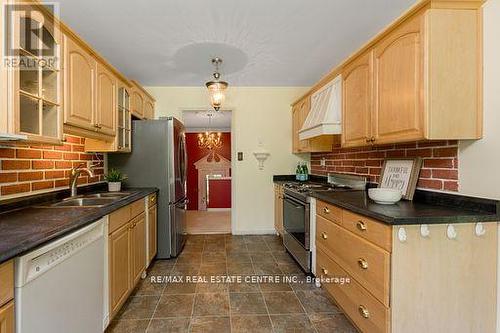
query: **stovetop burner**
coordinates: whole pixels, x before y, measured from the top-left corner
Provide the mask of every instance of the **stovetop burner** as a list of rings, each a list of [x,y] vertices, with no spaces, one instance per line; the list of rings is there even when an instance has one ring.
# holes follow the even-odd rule
[[[284,190],[285,194],[294,197],[299,200],[306,203],[310,201],[311,192],[333,192],[348,191],[365,190],[366,186],[366,178],[361,176],[339,174],[333,173],[328,173],[327,182],[313,182],[315,181],[305,182],[291,181],[284,184]]]

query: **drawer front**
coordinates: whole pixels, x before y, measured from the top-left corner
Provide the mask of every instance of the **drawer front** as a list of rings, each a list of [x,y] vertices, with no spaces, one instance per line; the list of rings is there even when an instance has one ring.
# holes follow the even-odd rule
[[[131,205],[126,205],[128,206],[123,207],[116,211],[110,214],[109,219],[109,228],[108,233],[110,234],[117,230],[124,225],[130,221],[131,217]]]
[[[0,307],[10,301],[14,297],[13,292],[14,294],[14,265],[12,260],[7,262],[0,265]]]
[[[333,278],[350,278],[349,283],[342,284],[330,283],[323,281],[322,285],[360,330],[367,333],[389,332],[390,320],[390,310],[375,298],[368,292],[354,279],[334,261],[329,258],[323,251],[317,248],[317,275],[324,279]]]
[[[361,237],[366,239],[390,252],[392,248],[392,230],[391,226],[382,223],[346,210],[343,210],[343,226],[347,229]]]
[[[134,218],[144,212],[145,212],[145,204],[144,199],[141,199],[134,202],[130,205],[131,213],[130,217],[131,219]]]
[[[155,205],[156,205],[157,201],[157,194],[155,193],[148,196],[148,201],[149,207],[151,207]]]
[[[389,304],[390,261],[390,253],[357,236],[345,229],[318,216],[317,223],[317,244],[339,264],[365,288],[388,307]]]
[[[333,205],[326,203],[322,201],[318,200],[316,206],[316,214],[321,216],[329,220],[337,223],[342,224],[342,209]]]

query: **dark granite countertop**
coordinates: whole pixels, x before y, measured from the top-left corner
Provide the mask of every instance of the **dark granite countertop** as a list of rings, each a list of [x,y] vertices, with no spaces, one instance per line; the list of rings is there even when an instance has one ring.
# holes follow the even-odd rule
[[[457,194],[452,194],[420,190],[416,190],[413,201],[403,200],[393,205],[379,205],[369,198],[366,191],[314,192],[310,196],[323,201],[391,225],[440,224],[486,222],[500,222],[500,202],[496,200],[469,197]],[[286,176],[279,176],[272,179],[277,183],[287,182]],[[313,181],[321,181],[320,177]]]
[[[157,188],[136,188],[123,190],[132,194],[120,199],[107,206],[101,207],[69,208],[71,207],[40,207],[40,204],[30,206],[7,211],[0,214],[0,263],[20,255],[46,243],[92,223],[118,209],[157,191]]]

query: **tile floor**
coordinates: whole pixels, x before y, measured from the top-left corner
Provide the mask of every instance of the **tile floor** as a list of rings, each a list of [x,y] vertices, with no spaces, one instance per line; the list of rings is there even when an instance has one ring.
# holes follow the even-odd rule
[[[186,211],[186,232],[189,234],[227,234],[231,233],[231,210],[230,209],[226,210],[209,210],[205,211],[191,210]]]
[[[106,333],[213,332],[257,332],[285,332],[344,333],[356,331],[340,311],[327,297],[324,291],[306,283],[189,283],[185,281],[181,283],[155,284],[151,282],[151,276],[182,276],[195,275],[199,276],[226,275],[293,275],[303,281],[304,275],[297,265],[284,250],[278,237],[268,236],[194,235],[188,237],[184,251],[177,259],[156,261],[148,271],[148,278],[140,282],[138,286],[108,329]]]

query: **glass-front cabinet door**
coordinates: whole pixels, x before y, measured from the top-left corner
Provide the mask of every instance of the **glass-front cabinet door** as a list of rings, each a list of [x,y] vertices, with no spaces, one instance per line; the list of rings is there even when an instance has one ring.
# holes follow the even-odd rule
[[[62,105],[61,50],[61,33],[53,24],[51,20],[46,19],[40,11],[15,11],[9,16],[12,20],[10,26],[13,33],[9,34],[11,41],[9,53],[13,61],[9,73],[9,94],[11,98],[11,103],[15,132],[27,135],[30,141],[34,141],[54,143],[61,143],[62,137]]]
[[[130,95],[128,90],[125,86],[120,86],[118,90],[118,122],[117,145],[117,150],[123,152],[131,152],[131,123],[130,100]]]

